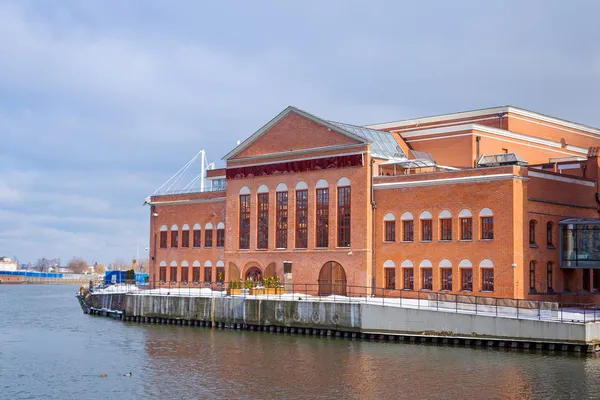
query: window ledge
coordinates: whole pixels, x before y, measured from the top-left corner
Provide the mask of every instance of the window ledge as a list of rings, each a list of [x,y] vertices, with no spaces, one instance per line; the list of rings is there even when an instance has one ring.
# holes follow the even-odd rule
[[[439,240],[439,242],[443,243],[447,243],[452,242],[452,239],[441,239],[443,240]]]
[[[495,291],[493,290],[483,290],[480,292],[485,293],[492,293]]]
[[[404,240],[399,243],[414,243],[414,240],[410,241],[404,241]]]
[[[275,248],[276,252],[277,251],[287,250],[287,248]]]
[[[383,241],[384,244],[393,244],[397,242],[394,241]]]
[[[538,248],[540,247],[536,244],[532,244],[530,243],[529,247],[532,248]]]
[[[422,240],[419,242],[424,243],[432,243],[432,240]]]
[[[547,249],[554,250],[557,248],[553,245],[551,244],[549,244],[545,247],[547,247]]]
[[[491,239],[480,239],[480,241],[486,242],[490,242],[494,240],[493,238]]]
[[[457,241],[461,242],[471,242],[474,240],[470,239],[461,239]]]

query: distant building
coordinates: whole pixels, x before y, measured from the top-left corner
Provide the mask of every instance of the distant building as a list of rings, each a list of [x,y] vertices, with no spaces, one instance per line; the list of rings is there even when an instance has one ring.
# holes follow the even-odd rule
[[[0,271],[17,271],[18,269],[18,263],[14,260],[8,257],[0,257]]]
[[[574,293],[586,294],[596,302],[600,296],[600,227],[599,164],[600,129],[508,106],[364,126],[356,126],[324,120],[290,106],[226,155],[226,168],[208,171],[207,178],[217,183],[204,192],[167,193],[151,197],[150,279],[154,281],[215,282],[274,275],[284,278],[284,270],[292,271],[293,283],[303,284],[320,294],[381,293],[385,287],[388,296],[414,296],[416,292],[440,292],[473,296],[541,300]]]

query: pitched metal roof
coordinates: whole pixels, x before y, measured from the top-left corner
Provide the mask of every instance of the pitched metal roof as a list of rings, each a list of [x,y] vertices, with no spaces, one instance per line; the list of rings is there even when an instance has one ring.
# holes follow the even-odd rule
[[[392,134],[387,132],[369,128],[332,121],[328,122],[346,131],[362,137],[370,141],[371,143],[371,155],[374,157],[388,159],[407,159],[406,155],[400,147]]]
[[[504,153],[502,154],[482,155],[478,161],[478,165],[481,166],[508,165],[524,165],[528,163],[515,153]]]

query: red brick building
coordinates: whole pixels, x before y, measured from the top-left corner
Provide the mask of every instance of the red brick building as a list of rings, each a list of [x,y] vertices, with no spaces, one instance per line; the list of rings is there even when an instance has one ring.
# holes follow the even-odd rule
[[[569,293],[595,293],[600,287],[600,199],[598,194],[600,130],[513,107],[502,107],[379,124],[361,127],[324,120],[290,106],[225,156],[226,168],[208,171],[212,191],[151,196],[150,276],[153,281],[214,282],[274,275],[284,277],[284,268],[293,272],[285,278],[296,284],[312,285],[320,294],[350,294],[359,287],[370,293],[376,288],[387,288],[389,292],[429,291],[490,297],[540,299]]]

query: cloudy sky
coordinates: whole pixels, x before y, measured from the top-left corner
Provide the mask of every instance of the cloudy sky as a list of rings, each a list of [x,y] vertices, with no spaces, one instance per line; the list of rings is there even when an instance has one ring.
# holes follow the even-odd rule
[[[75,255],[106,264],[135,257],[138,245],[143,256],[148,240],[148,209],[141,206],[145,198],[204,147],[216,165],[230,149],[290,104],[327,119],[364,124],[509,104],[598,127],[600,127],[600,3],[594,0],[447,1],[255,1],[89,0],[0,0],[0,255],[15,256],[23,263],[42,257],[59,257],[65,262]]]

